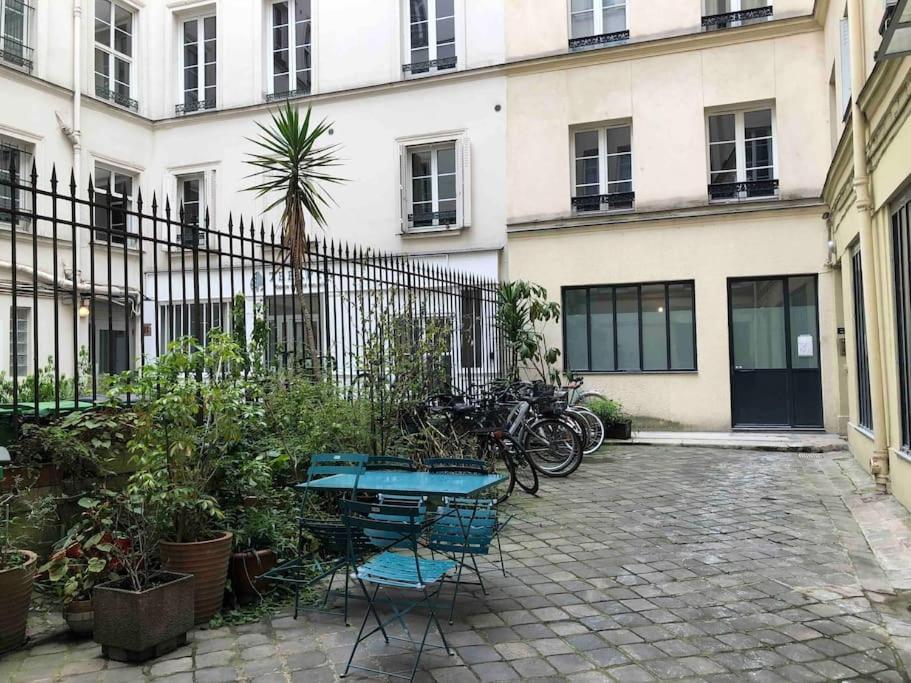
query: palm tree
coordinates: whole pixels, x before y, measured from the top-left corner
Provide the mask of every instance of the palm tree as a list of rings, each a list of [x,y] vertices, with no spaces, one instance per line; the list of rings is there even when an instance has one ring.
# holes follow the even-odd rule
[[[271,114],[271,124],[256,123],[262,133],[257,139],[247,139],[258,146],[258,152],[249,154],[248,163],[258,169],[247,177],[256,181],[244,190],[255,192],[257,197],[275,194],[275,199],[266,207],[265,212],[282,204],[281,225],[282,245],[288,252],[304,330],[305,342],[314,369],[321,368],[316,356],[318,349],[310,315],[309,296],[303,289],[303,270],[308,262],[310,237],[307,227],[307,215],[323,230],[326,226],[324,210],[332,201],[325,185],[344,182],[342,178],[331,175],[330,169],[339,165],[338,144],[320,146],[320,139],[329,131],[332,124],[323,120],[318,123],[311,123],[312,108],[308,108],[302,121],[297,109],[287,102],[284,107]]]

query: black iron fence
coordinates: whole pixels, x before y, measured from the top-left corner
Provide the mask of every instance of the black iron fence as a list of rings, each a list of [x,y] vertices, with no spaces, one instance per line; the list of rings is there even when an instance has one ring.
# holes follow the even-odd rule
[[[247,341],[260,334],[265,364],[275,369],[302,368],[318,372],[355,391],[371,373],[383,373],[385,381],[396,382],[394,357],[405,349],[426,368],[424,392],[454,388],[462,389],[503,374],[505,359],[496,322],[497,282],[447,269],[429,259],[410,258],[325,239],[313,239],[299,277],[295,277],[279,230],[247,217],[229,215],[221,227],[210,224],[210,213],[154,195],[147,197],[127,177],[101,172],[80,190],[74,176],[39,178],[34,161],[27,174],[20,174],[15,156],[0,181],[0,339],[9,341],[9,353],[0,354],[0,417],[51,414],[103,401],[105,376],[152,362],[175,340],[188,335],[204,343],[215,328]]]

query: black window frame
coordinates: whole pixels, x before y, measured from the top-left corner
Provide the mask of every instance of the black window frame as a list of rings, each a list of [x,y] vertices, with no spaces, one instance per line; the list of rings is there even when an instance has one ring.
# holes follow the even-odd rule
[[[685,374],[698,372],[698,358],[695,279],[686,280],[667,280],[630,283],[582,285],[564,286],[561,290],[561,303],[563,307],[562,323],[563,361],[564,371],[589,374]],[[667,369],[644,369],[642,309],[642,287],[664,285],[665,340]],[[670,287],[675,285],[689,285],[691,290],[693,365],[687,368],[672,368],[670,313]],[[591,290],[611,289],[613,324],[613,370],[592,369],[592,353]],[[619,361],[617,333],[617,290],[633,288],[637,288],[638,318],[638,345],[639,369],[618,369]],[[569,362],[567,338],[567,328],[566,301],[567,293],[574,291],[586,291],[586,311],[588,363],[586,368],[572,367]]]
[[[902,451],[911,452],[911,191],[907,191],[892,210],[893,266],[898,362],[898,384],[900,399],[900,440]]]
[[[855,364],[858,405],[857,425],[871,432],[873,431],[872,404],[870,385],[869,358],[865,322],[866,318],[864,298],[862,254],[859,243],[852,246],[851,257],[855,347]]]

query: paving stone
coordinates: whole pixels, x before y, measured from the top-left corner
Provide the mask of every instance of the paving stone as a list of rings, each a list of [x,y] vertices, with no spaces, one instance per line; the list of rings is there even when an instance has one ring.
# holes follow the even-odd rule
[[[520,675],[506,663],[502,662],[490,662],[473,665],[471,669],[482,683],[517,680],[520,680]]]
[[[573,652],[568,654],[559,654],[546,657],[548,663],[556,670],[562,674],[569,674],[587,670],[593,668],[593,664],[581,655]]]
[[[231,683],[239,678],[237,673],[233,667],[222,666],[222,667],[207,668],[196,671],[195,678],[195,683]]]

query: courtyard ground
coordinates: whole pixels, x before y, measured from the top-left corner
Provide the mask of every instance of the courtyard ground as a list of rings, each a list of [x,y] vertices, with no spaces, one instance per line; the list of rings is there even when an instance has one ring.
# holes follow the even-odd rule
[[[868,478],[845,452],[803,454],[710,448],[611,445],[567,479],[543,481],[538,498],[516,493],[516,516],[503,538],[508,576],[485,574],[489,596],[472,587],[458,603],[455,624],[445,629],[456,654],[425,653],[417,680],[442,682],[522,680],[591,681],[707,680],[718,681],[910,680],[911,655],[911,516],[893,499],[875,494]],[[189,646],[140,668],[105,661],[93,641],[75,641],[47,631],[47,617],[34,614],[35,629],[43,632],[30,647],[0,660],[1,681],[142,681],[214,683],[220,680],[334,682],[342,670],[357,628],[344,628],[339,617],[312,614],[295,621],[285,614],[254,625],[196,631]],[[410,665],[409,653],[377,637],[366,646],[367,664],[400,671]],[[353,673],[347,680],[368,680]]]

